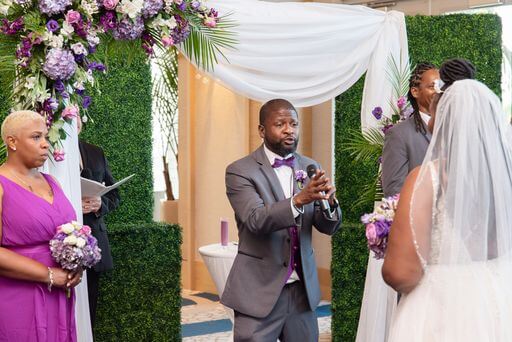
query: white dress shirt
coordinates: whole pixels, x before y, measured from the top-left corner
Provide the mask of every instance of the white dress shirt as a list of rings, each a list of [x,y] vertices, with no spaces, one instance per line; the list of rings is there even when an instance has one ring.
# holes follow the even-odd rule
[[[419,111],[421,117],[425,124],[426,125],[428,125],[429,122],[431,117],[430,115],[420,111],[420,113]]]

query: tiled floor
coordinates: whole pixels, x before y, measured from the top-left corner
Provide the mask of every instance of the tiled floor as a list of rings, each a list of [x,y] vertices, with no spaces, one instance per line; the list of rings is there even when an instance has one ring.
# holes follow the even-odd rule
[[[232,333],[231,335],[232,324],[229,318],[227,309],[223,305],[218,302],[218,298],[216,295],[186,290],[182,290],[182,341],[187,342],[227,342],[232,341]],[[324,342],[331,341],[331,320],[330,303],[326,302],[321,302],[317,311],[320,336],[319,341]]]

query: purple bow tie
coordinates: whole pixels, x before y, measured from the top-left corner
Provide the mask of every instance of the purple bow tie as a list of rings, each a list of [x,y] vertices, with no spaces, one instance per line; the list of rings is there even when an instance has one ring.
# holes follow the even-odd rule
[[[272,165],[273,168],[278,168],[282,166],[287,166],[291,168],[294,168],[295,161],[295,157],[293,155],[288,158],[284,159],[279,159],[277,158],[275,159],[273,164]]]

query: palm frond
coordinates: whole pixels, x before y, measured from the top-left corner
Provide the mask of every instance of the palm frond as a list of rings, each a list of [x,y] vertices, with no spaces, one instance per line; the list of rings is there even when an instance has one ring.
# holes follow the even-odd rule
[[[362,132],[359,130],[350,130],[348,133],[349,137],[346,142],[342,143],[342,149],[348,152],[353,159],[353,162],[377,162],[382,153],[384,139],[380,130],[376,128],[371,128]]]
[[[397,98],[404,95],[408,93],[409,87],[409,80],[411,71],[410,67],[410,63],[407,61],[405,65],[399,65],[391,55],[388,59],[388,66],[386,70],[387,79],[391,83],[394,95]]]
[[[352,207],[353,209],[367,206],[372,203],[376,201],[380,201],[383,197],[383,193],[381,181],[381,172],[379,171],[376,177],[369,183],[364,186],[360,196],[353,202]]]
[[[190,23],[190,36],[184,42],[180,44],[185,54],[198,66],[207,70],[212,70],[214,66],[218,61],[217,56],[225,57],[222,49],[233,49],[237,42],[235,32],[230,30],[236,26],[236,22],[228,17],[232,14],[228,14],[221,17],[216,27],[212,28],[205,27],[202,23],[200,18],[191,18]]]
[[[7,151],[5,143],[0,146],[0,164],[1,164],[5,163],[7,156]]]

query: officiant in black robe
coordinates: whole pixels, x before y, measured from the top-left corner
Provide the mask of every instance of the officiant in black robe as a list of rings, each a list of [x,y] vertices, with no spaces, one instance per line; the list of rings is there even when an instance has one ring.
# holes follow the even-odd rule
[[[101,250],[101,261],[91,268],[87,270],[87,279],[89,304],[91,323],[94,329],[99,291],[100,274],[113,269],[113,263],[104,216],[118,207],[120,202],[120,198],[118,189],[114,189],[100,197],[86,197],[82,198],[83,223],[91,227],[93,236],[98,240],[98,245]],[[83,141],[79,139],[80,161],[81,176],[85,178],[93,180],[108,186],[114,184],[115,182],[102,149],[96,146]],[[79,118],[78,121],[79,133],[81,129],[81,123]]]

